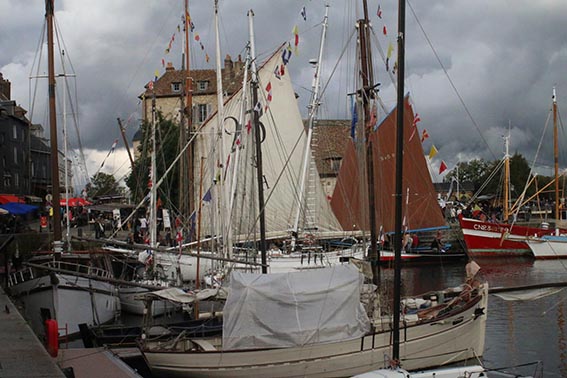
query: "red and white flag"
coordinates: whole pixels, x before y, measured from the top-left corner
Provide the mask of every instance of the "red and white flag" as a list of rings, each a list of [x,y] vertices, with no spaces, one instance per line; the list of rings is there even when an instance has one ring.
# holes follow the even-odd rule
[[[447,171],[447,166],[445,162],[443,161],[442,160],[440,166],[439,170],[439,174],[442,174],[446,169]]]

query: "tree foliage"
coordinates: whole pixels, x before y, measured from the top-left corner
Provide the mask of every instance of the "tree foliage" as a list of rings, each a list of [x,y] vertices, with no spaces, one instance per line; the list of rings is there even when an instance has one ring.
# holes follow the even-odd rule
[[[88,196],[92,198],[97,196],[112,195],[122,194],[122,188],[120,188],[118,183],[113,175],[101,172],[97,172],[91,179],[91,183],[87,189]]]
[[[138,157],[137,157],[132,171],[126,180],[126,184],[130,190],[133,200],[137,202],[142,200],[149,190],[149,176],[151,161],[151,124],[145,121],[141,126],[142,134],[142,142],[138,147]],[[158,112],[156,126],[156,165],[157,169],[156,176],[158,181],[164,176],[165,172],[173,163],[179,151],[179,128],[177,124],[171,120],[166,119]],[[179,169],[173,169],[165,179],[165,181],[158,190],[158,197],[162,199],[162,203],[171,202],[177,205],[179,194]]]
[[[461,162],[457,163],[458,169],[453,169],[445,178],[445,182],[450,181],[458,176],[458,180],[461,182],[469,181],[473,183],[476,191],[485,186],[481,193],[500,195],[503,189],[504,173],[503,165],[500,160],[488,161],[481,159],[475,159],[467,162]],[[521,154],[516,153],[509,159],[510,169],[510,185],[512,197],[518,197],[522,192],[528,180],[530,169],[528,162]],[[536,187],[530,186],[527,191],[527,196],[535,193]]]

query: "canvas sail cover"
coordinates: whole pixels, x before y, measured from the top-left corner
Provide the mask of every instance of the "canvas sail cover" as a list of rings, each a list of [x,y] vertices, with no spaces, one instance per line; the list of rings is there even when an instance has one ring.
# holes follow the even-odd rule
[[[412,230],[433,227],[441,227],[446,224],[437,200],[437,196],[429,172],[419,135],[415,130],[413,110],[406,95],[404,103],[404,144],[402,205],[406,228]],[[374,175],[375,210],[377,222],[377,233],[382,226],[384,232],[393,232],[395,228],[395,200],[396,128],[397,110],[393,109],[371,134]],[[361,188],[360,165],[357,158],[355,142],[350,140],[340,169],[338,178],[331,202],[332,208],[344,230],[369,230],[368,213],[365,209],[366,199],[366,188]]]
[[[205,201],[202,220],[203,235],[214,233],[211,228],[215,225],[204,223],[213,218],[207,211],[214,208],[214,202],[220,192],[220,185],[214,185],[222,180],[226,184],[232,185],[234,174],[237,182],[231,224],[234,235],[248,235],[259,228],[257,220],[257,190],[254,146],[250,120],[253,108],[262,109],[260,121],[265,127],[265,136],[262,144],[266,230],[268,237],[286,236],[293,224],[298,204],[300,178],[306,135],[294,90],[292,86],[289,69],[284,65],[280,48],[258,70],[259,87],[258,92],[259,104],[251,104],[251,96],[248,84],[245,89],[248,94],[246,106],[247,112],[238,132],[234,120],[240,119],[241,106],[243,102],[242,87],[225,102],[224,111],[224,133],[223,143],[226,156],[220,163],[216,157],[218,149],[217,113],[207,120],[200,131],[197,140],[197,154],[196,161],[205,160],[205,168],[202,176],[203,188],[201,196],[204,197],[208,190],[212,190],[212,201]],[[310,202],[316,216],[318,230],[331,231],[341,231],[341,226],[332,211],[316,172]],[[196,165],[196,179],[201,176]]]
[[[285,273],[261,274],[232,272],[230,279],[230,290],[223,312],[223,350],[303,346],[310,344],[346,340],[361,337],[370,330],[370,322],[360,301],[360,290],[364,278],[355,266],[349,265],[336,266],[312,271],[304,271]]]

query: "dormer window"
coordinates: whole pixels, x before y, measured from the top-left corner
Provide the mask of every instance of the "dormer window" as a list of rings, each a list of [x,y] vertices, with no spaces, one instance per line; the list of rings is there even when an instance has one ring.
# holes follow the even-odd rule
[[[177,93],[181,92],[181,83],[179,82],[173,82],[171,86],[172,90],[172,92]]]
[[[197,83],[198,89],[199,91],[203,91],[208,89],[208,86],[209,82],[207,81],[198,81]]]

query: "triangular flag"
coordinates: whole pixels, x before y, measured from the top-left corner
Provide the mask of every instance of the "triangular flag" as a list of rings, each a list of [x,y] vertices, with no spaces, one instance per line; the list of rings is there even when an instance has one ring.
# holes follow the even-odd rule
[[[442,174],[446,169],[447,171],[447,166],[444,161],[441,161],[440,167],[439,170],[439,174]]]
[[[426,130],[424,129],[422,132],[421,142],[423,143],[429,136]]]
[[[380,4],[379,6],[378,4],[377,15],[380,18],[382,18],[382,12]]]
[[[272,101],[272,89],[271,82],[269,82],[266,87],[267,95],[267,101],[270,102]]]
[[[159,76],[159,70],[156,69],[154,75],[154,81],[158,81],[157,80]]]
[[[205,59],[207,63],[209,62],[210,58],[208,54],[206,52],[205,57]]]
[[[385,25],[383,27],[383,34],[386,35],[387,35],[387,29]]]
[[[306,20],[306,10],[304,5],[303,7],[300,13],[301,13],[301,15],[305,22]]]
[[[418,113],[416,113],[414,117],[413,126],[417,126],[417,123],[421,121],[421,119]]]
[[[203,199],[204,202],[210,202],[212,199],[211,189],[209,189],[204,196]]]
[[[391,58],[393,51],[394,48],[392,43],[390,42],[389,42],[387,50],[387,58]]]
[[[276,66],[274,70],[274,74],[277,79],[281,80],[280,68],[279,64],[278,66]]]
[[[195,33],[194,39],[196,40],[194,41],[200,41],[200,37],[198,33]]]
[[[431,160],[438,152],[438,151],[434,145],[432,145],[429,153],[429,159]]]
[[[298,53],[299,35],[299,33],[297,25],[295,25],[292,31],[294,35],[294,53],[297,57]]]

